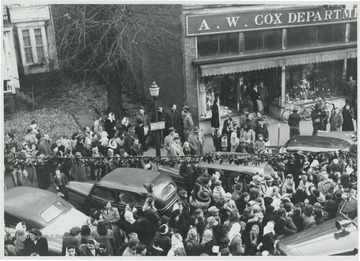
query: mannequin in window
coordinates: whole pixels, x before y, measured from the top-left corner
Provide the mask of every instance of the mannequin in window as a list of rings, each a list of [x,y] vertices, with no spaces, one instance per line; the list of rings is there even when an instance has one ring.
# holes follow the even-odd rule
[[[201,79],[199,85],[199,98],[200,116],[206,116],[206,86],[204,77],[202,78]]]
[[[228,106],[228,100],[230,92],[231,86],[231,80],[229,76],[230,75],[224,75],[226,76],[222,79],[221,84],[220,102],[222,105],[227,106]]]

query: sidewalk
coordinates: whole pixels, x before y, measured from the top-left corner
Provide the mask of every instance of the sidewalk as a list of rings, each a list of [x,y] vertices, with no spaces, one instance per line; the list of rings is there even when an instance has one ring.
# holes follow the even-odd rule
[[[289,128],[288,124],[278,120],[270,116],[267,116],[269,124],[268,129],[269,133],[270,145],[273,146],[278,146],[278,132],[280,129],[280,133],[279,146],[283,146],[288,139],[289,141]],[[306,121],[302,120],[300,123],[300,135],[312,135],[313,128],[312,125],[312,121]],[[204,153],[214,152],[214,148],[211,134],[205,137]],[[144,156],[155,156],[155,148],[150,147],[148,151],[144,153]],[[166,155],[166,150],[161,148],[161,155],[164,156]],[[280,126],[280,128],[277,127]]]

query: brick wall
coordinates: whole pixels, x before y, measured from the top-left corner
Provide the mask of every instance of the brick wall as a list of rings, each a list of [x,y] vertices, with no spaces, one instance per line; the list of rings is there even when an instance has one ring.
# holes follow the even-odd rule
[[[198,123],[199,118],[198,107],[198,82],[197,78],[196,67],[191,63],[196,57],[196,37],[186,37],[185,26],[186,11],[183,11],[182,15],[183,33],[183,45],[184,53],[183,51],[184,63],[184,77],[185,77],[184,81],[185,91],[184,104],[189,106],[191,114],[195,125],[198,126],[199,122]]]
[[[149,93],[149,88],[153,80],[155,80],[160,89],[158,104],[163,106],[166,111],[170,110],[171,105],[175,103],[180,109],[184,104],[184,82],[183,61],[181,41],[182,35],[182,30],[180,18],[181,10],[181,5],[172,5],[171,11],[171,16],[168,21],[163,18],[159,22],[159,28],[163,27],[166,30],[170,30],[174,35],[174,37],[178,44],[174,45],[169,45],[165,47],[161,46],[153,48],[148,47],[144,47],[143,52],[144,53],[141,68],[142,66],[142,78],[144,92],[148,99],[152,100]],[[152,18],[156,19],[156,15]]]

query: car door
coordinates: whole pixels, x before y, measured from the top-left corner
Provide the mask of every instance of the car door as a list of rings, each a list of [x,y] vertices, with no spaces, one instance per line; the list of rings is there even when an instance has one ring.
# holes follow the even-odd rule
[[[112,189],[99,186],[95,186],[92,190],[91,195],[89,201],[89,207],[91,208],[95,208],[98,210],[102,209],[105,202],[110,202],[115,205],[116,205],[116,191]]]

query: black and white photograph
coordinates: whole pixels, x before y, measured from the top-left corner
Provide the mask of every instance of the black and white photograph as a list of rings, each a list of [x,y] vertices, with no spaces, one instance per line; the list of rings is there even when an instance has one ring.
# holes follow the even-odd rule
[[[163,260],[200,257],[224,259],[233,257],[273,259],[287,256],[325,258],[332,256],[350,256],[352,261],[358,259],[359,235],[358,229],[357,136],[357,78],[358,74],[357,45],[357,4],[348,2],[288,2],[272,3],[211,1],[164,3],[114,1],[110,2],[53,1],[48,3],[7,1],[2,2],[2,80],[1,170],[3,174],[0,204],[3,217],[0,256],[5,259],[58,256],[73,259],[93,256],[100,259],[122,256],[127,258]]]

